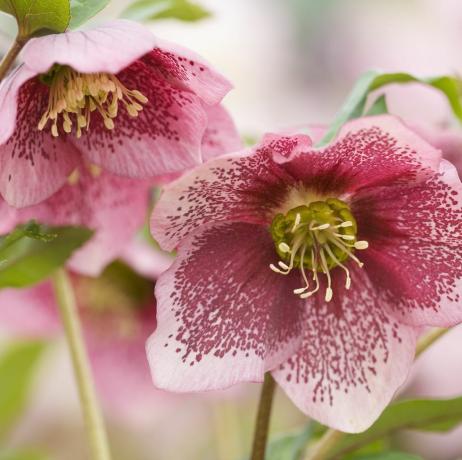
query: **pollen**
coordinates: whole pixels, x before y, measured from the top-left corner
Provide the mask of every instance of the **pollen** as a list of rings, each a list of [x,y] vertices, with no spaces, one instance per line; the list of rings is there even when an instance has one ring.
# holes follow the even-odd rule
[[[291,209],[285,214],[280,213],[275,216],[271,225],[271,232],[276,251],[280,259],[277,264],[270,264],[270,269],[281,275],[287,275],[295,268],[299,269],[305,286],[293,290],[303,300],[318,292],[320,288],[320,276],[325,275],[327,284],[324,295],[325,302],[330,302],[334,294],[332,287],[331,271],[337,267],[343,270],[345,274],[345,289],[351,289],[351,278],[350,271],[346,264],[350,259],[360,267],[364,265],[353,252],[357,250],[366,250],[369,242],[362,240],[357,240],[357,223],[347,203],[337,198],[329,198],[324,201],[316,201]]]
[[[82,136],[82,131],[89,129],[93,112],[98,112],[102,118],[105,128],[111,131],[115,126],[114,121],[118,115],[121,104],[131,117],[137,117],[148,100],[141,92],[135,89],[130,90],[125,87],[116,76],[108,73],[97,73],[87,74],[78,72],[68,66],[55,65],[47,74],[41,76],[41,81],[49,87],[49,94],[48,105],[38,124],[39,131],[49,128],[54,138],[64,133],[69,134],[74,133],[78,138]]]

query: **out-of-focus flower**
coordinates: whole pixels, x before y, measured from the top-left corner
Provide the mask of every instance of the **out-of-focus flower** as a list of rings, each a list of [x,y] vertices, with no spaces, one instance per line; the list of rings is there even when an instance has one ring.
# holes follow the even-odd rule
[[[405,398],[457,398],[462,394],[462,361],[460,357],[460,350],[462,343],[462,326],[457,326],[440,339],[416,361],[409,379],[409,383],[404,392]],[[405,446],[406,450],[419,454],[427,460],[453,460],[459,458],[462,451],[462,425],[447,433],[427,433],[411,431],[399,435],[399,441]]]
[[[33,39],[26,46],[21,55],[24,62],[3,81],[0,90],[0,192],[8,203],[17,207],[35,204],[47,198],[64,184],[68,176],[84,158],[86,162],[98,165],[109,172],[130,177],[149,177],[182,171],[200,163],[202,159],[201,145],[208,122],[208,110],[219,103],[231,87],[230,83],[194,53],[154,37],[149,31],[140,25],[129,21],[120,20],[92,30],[67,32]]]
[[[240,381],[261,381],[265,371],[270,371],[300,409],[323,423],[345,431],[364,431],[377,417],[405,379],[413,359],[417,329],[424,325],[450,326],[462,320],[460,297],[461,259],[461,185],[454,167],[435,149],[392,116],[363,118],[344,125],[337,139],[323,150],[313,150],[310,138],[303,135],[286,136],[268,135],[259,148],[213,160],[168,186],[155,209],[151,224],[152,233],[166,251],[178,247],[178,256],[172,267],[160,277],[156,287],[158,306],[158,328],[147,344],[154,385],[168,390],[187,391],[227,387]]]
[[[93,278],[72,273],[72,280],[83,325],[90,358],[98,387],[108,409],[118,415],[136,418],[140,412],[149,411],[150,403],[156,404],[160,393],[153,389],[145,353],[145,342],[148,336],[156,326],[156,307],[153,293],[155,278],[171,264],[172,259],[145,244],[135,243],[126,249],[121,261],[117,261],[107,267],[100,277]],[[44,282],[31,288],[19,290],[9,289],[0,290],[0,322],[2,330],[12,335],[49,338],[55,336],[61,329],[59,316],[52,287],[50,282]],[[148,260],[150,269],[146,270]]]

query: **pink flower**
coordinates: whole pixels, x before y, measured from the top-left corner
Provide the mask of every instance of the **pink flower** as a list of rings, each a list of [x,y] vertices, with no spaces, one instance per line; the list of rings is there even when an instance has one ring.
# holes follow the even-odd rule
[[[337,139],[324,149],[316,150],[306,135],[267,135],[261,147],[212,160],[167,187],[152,215],[151,228],[154,236],[165,250],[178,249],[178,257],[170,269],[159,278],[156,286],[158,328],[148,342],[148,354],[155,386],[175,391],[196,391],[227,387],[241,381],[261,381],[268,370],[299,408],[322,423],[348,432],[359,432],[371,425],[405,380],[413,359],[417,332],[422,325],[449,326],[462,321],[461,285],[462,269],[462,242],[461,185],[454,168],[437,151],[392,116],[362,118],[344,125]]]
[[[83,157],[86,162],[99,165],[104,169],[115,174],[132,177],[149,177],[182,171],[200,163],[202,159],[201,143],[208,124],[208,114],[231,88],[230,83],[196,55],[187,50],[158,39],[140,25],[129,21],[119,20],[102,27],[85,31],[74,31],[32,39],[21,53],[24,64],[15,70],[0,86],[0,192],[8,203],[17,207],[27,206],[44,200],[62,186]]]
[[[84,226],[95,230],[94,236],[84,247],[76,251],[67,264],[69,268],[79,273],[94,276],[98,276],[107,264],[121,255],[135,234],[145,224],[152,180],[120,177],[80,161],[78,166],[69,177],[66,183],[58,191],[41,203],[18,210],[10,206],[0,198],[0,235],[10,231],[17,225],[34,219],[51,226],[70,225]],[[202,142],[202,152],[205,160],[241,148],[241,141],[232,119],[221,105],[206,108],[208,123]],[[163,176],[163,181],[168,182],[180,174]],[[27,194],[30,190],[26,188],[23,195]]]
[[[66,184],[46,200],[36,205],[17,210],[10,207],[4,202],[0,210],[0,215],[5,217],[5,223],[0,227],[1,233],[7,233],[17,225],[33,219],[51,226],[70,225],[87,227],[95,231],[93,237],[80,249],[75,252],[67,264],[69,268],[77,272],[93,276],[98,275],[108,263],[120,256],[145,221],[149,200],[150,183],[146,180],[119,177],[97,168],[80,165],[69,178]]]
[[[73,274],[72,280],[76,294],[90,356],[98,388],[107,407],[114,415],[133,417],[134,420],[139,420],[149,404],[157,404],[162,397],[153,389],[145,353],[145,342],[149,334],[156,325],[156,306],[152,295],[155,278],[170,265],[171,259],[144,244],[134,242],[124,253],[122,258],[132,266],[116,262],[108,267],[100,278],[94,278]],[[26,336],[30,338],[54,338],[61,330],[60,320],[51,283],[47,281],[27,289],[8,289],[0,290],[0,323],[3,331],[15,336]]]

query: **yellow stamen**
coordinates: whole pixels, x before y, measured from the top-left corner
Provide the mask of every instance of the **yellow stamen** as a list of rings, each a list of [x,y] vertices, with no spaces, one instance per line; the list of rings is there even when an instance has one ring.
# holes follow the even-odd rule
[[[91,114],[97,111],[101,116],[106,129],[111,130],[115,128],[114,120],[119,112],[119,102],[121,102],[130,116],[135,118],[143,109],[143,105],[149,101],[139,90],[128,90],[115,75],[104,73],[82,74],[67,66],[55,66],[48,75],[43,76],[42,80],[50,87],[48,105],[46,112],[42,116],[37,126],[40,131],[44,130],[51,120],[51,132],[54,137],[58,137],[62,127],[62,132],[69,134],[74,130],[77,137],[82,136],[82,130],[88,130],[90,126]]]

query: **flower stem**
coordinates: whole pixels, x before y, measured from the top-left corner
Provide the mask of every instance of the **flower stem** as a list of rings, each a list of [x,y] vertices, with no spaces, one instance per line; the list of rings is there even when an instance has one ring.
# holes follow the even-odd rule
[[[0,82],[1,82],[15,62],[16,58],[24,46],[27,40],[21,39],[18,36],[13,43],[10,49],[4,57],[0,64]]]
[[[64,269],[60,269],[53,275],[53,282],[55,293],[61,316],[70,352],[80,399],[81,406],[90,443],[92,456],[92,460],[110,460],[110,455],[107,437],[101,411],[98,402],[83,338],[82,330],[77,310],[77,307],[73,290],[70,280]]]
[[[265,456],[269,425],[272,406],[275,389],[275,382],[270,373],[266,373],[265,376],[261,392],[257,416],[254,435],[251,460],[264,460]]]
[[[319,440],[315,445],[308,453],[304,460],[322,460],[326,459],[328,454],[335,445],[341,440],[345,433],[332,429],[328,429]]]
[[[330,458],[329,453],[336,444],[341,440],[345,433],[330,428],[317,443],[312,450],[310,450],[304,460],[324,460]],[[417,343],[415,356],[416,358],[429,348],[432,344],[445,334],[450,329],[439,328],[435,328],[422,337]]]

